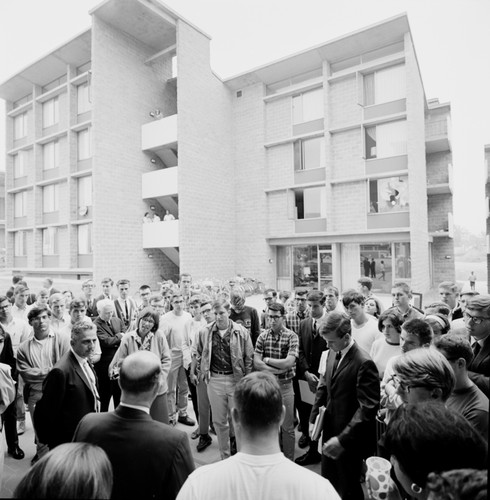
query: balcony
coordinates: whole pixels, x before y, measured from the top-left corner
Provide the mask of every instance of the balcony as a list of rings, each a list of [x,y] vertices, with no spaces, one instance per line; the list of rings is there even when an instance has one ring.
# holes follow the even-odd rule
[[[162,149],[169,148],[175,148],[177,143],[177,113],[148,123],[143,125],[142,126],[142,150],[157,152]]]
[[[170,196],[174,196],[178,194],[178,167],[173,167],[169,168],[161,169],[155,171],[146,173],[142,175],[142,198],[145,199],[151,199],[149,198],[158,199]]]
[[[162,221],[143,224],[143,248],[147,249],[154,248],[174,248],[179,246],[179,220],[173,220],[171,221]]]
[[[451,150],[450,125],[450,121],[449,117],[444,118],[440,118],[432,120],[429,118],[426,122],[426,153],[428,154]]]
[[[447,225],[444,225],[445,227],[438,228],[429,232],[429,236],[433,237],[434,238],[443,237],[454,238],[454,227],[453,214],[450,212],[448,212],[447,223]]]
[[[447,166],[447,174],[446,178],[447,182],[434,182],[429,179],[428,178],[427,193],[429,195],[453,194],[453,167],[450,163]]]

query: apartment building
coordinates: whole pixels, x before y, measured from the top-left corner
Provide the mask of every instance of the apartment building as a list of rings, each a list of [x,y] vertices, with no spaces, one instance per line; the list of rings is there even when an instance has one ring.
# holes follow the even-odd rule
[[[153,0],[106,0],[92,11],[92,27],[0,85],[0,96],[7,101],[7,266],[26,274],[129,277],[136,283],[154,284],[162,278],[175,278],[180,271],[190,272],[196,279],[226,279],[238,273],[286,290],[300,286],[321,287],[332,282],[341,289],[354,286],[360,274],[374,274],[376,290],[389,290],[394,280],[410,281],[414,290],[424,292],[433,283],[455,277],[452,232],[452,167],[450,137],[450,104],[426,99],[407,18],[404,14],[227,79],[220,79],[210,68],[210,36],[161,3]],[[144,224],[142,217],[151,207],[163,220]]]
[[[487,252],[487,289],[490,294],[490,144],[484,145],[485,171],[485,180],[486,221]]]

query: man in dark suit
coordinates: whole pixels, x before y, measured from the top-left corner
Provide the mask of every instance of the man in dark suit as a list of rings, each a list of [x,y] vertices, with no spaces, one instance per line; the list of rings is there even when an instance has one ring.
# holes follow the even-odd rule
[[[97,329],[97,336],[99,340],[101,351],[101,356],[99,361],[94,365],[98,380],[101,408],[102,412],[108,411],[110,400],[112,396],[114,400],[114,408],[116,408],[120,400],[120,390],[117,381],[111,381],[108,372],[109,366],[120,344],[123,334],[124,326],[122,322],[118,317],[114,316],[115,310],[113,301],[108,299],[104,299],[97,302],[98,315],[93,322]]]
[[[121,402],[114,412],[87,415],[80,423],[74,435],[74,441],[91,443],[99,446],[107,453],[112,465],[114,477],[112,499],[129,498],[147,499],[151,498],[174,499],[188,476],[195,469],[187,434],[172,427],[152,419],[149,414],[149,409],[159,390],[162,379],[160,359],[153,353],[148,351],[138,351],[125,358],[121,366],[119,382],[122,390]]]
[[[82,285],[83,297],[86,303],[86,316],[92,319],[98,315],[96,304],[97,304],[97,300],[94,296],[95,288],[96,286],[93,280],[90,279],[83,282]]]
[[[351,324],[349,316],[333,311],[320,326],[320,332],[329,349],[325,374],[321,376],[310,418],[310,433],[321,406],[326,406],[323,423],[322,475],[331,481],[343,500],[363,500],[364,496],[360,483],[362,459],[375,449],[375,418],[379,405],[380,395],[379,376],[376,366],[367,353],[358,347],[351,336]]]
[[[298,334],[299,340],[299,356],[297,365],[298,377],[307,382],[311,393],[315,394],[316,392],[319,380],[319,365],[322,352],[327,349],[326,343],[319,333],[320,329],[320,322],[324,319],[325,313],[324,305],[326,300],[325,295],[319,290],[308,292],[307,299],[311,316],[301,321]],[[309,445],[309,449],[307,453],[297,458],[295,462],[300,465],[308,465],[320,462],[322,456],[317,452],[318,445],[318,441],[310,441],[308,434],[308,425],[312,406],[302,400],[298,407],[302,432],[303,433],[299,440],[298,444],[300,448],[304,448]]]
[[[64,354],[48,374],[43,384],[43,395],[36,405],[34,413],[34,425],[40,441],[47,444],[52,449],[62,443],[71,442],[75,430],[80,420],[88,413],[99,410],[98,392],[95,372],[88,359],[93,353],[97,341],[96,328],[90,320],[82,320],[74,325],[71,332],[70,350]]]
[[[490,295],[478,295],[472,297],[467,303],[464,317],[466,326],[471,336],[472,348],[474,354],[474,358],[468,366],[469,374],[470,378],[488,398],[490,395]]]
[[[457,284],[451,281],[446,281],[439,284],[438,289],[439,295],[441,302],[447,304],[450,310],[449,318],[448,319],[452,321],[459,319],[463,317],[463,313],[461,307],[459,303],[459,288]]]

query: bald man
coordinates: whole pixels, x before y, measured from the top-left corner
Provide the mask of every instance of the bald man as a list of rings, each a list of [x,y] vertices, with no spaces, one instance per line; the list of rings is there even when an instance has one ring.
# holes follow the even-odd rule
[[[120,404],[114,412],[88,415],[81,421],[75,433],[73,441],[97,444],[107,453],[112,465],[114,476],[112,498],[138,498],[142,499],[157,498],[174,499],[188,476],[195,468],[187,434],[151,418],[149,412],[150,407],[157,395],[162,381],[161,362],[154,353],[147,351],[139,351],[125,358],[121,366],[119,382],[122,391]]]

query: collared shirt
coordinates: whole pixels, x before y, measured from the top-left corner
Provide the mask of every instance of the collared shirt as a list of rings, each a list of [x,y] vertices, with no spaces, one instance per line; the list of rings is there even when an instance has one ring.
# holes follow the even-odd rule
[[[147,407],[138,405],[134,405],[126,403],[120,402],[119,405],[122,406],[142,411],[148,414],[149,416],[150,412],[150,409]]]
[[[21,343],[28,338],[32,330],[32,328],[25,321],[14,318],[12,318],[12,321],[6,325],[2,323],[2,326],[6,332],[10,335],[12,342],[12,346],[15,358],[20,344]]]
[[[31,340],[32,341],[31,350],[32,366],[44,369],[50,369],[54,366],[53,357],[53,343],[55,339],[55,333],[50,329],[46,338],[42,340],[38,340],[34,335]]]
[[[232,372],[233,370],[231,358],[231,350],[230,346],[231,338],[231,332],[229,328],[222,337],[217,329],[213,329],[212,334],[212,351],[210,369],[213,372]]]
[[[94,408],[97,413],[100,408],[100,400],[98,391],[97,387],[96,378],[93,369],[89,365],[88,359],[80,356],[71,348],[70,349],[77,360],[82,370],[86,376],[88,380],[93,393],[94,399]]]
[[[343,349],[340,351],[341,355],[340,361],[339,362],[337,366],[337,371],[347,353],[352,347],[354,345],[354,341],[351,337],[351,340],[349,344]]]
[[[298,359],[299,353],[299,345],[298,334],[284,327],[277,335],[272,329],[265,330],[259,337],[255,349],[255,353],[262,356],[262,358],[268,357],[274,359],[285,359],[290,355],[291,355]],[[276,376],[278,380],[289,380],[294,378],[296,372],[295,365],[283,373]]]
[[[286,326],[295,333],[298,334],[301,321],[309,317],[309,313],[307,309],[306,311],[300,312],[296,311],[291,313],[288,313],[286,317]]]
[[[60,319],[57,318],[53,315],[52,314],[50,321],[51,328],[57,333],[60,333],[70,322],[70,317],[69,315],[65,315]]]
[[[404,313],[403,313],[397,308],[398,312],[403,316],[404,322],[409,320],[416,319],[422,319],[424,315],[410,305],[409,306],[408,310]]]
[[[30,306],[26,305],[23,309],[19,308],[16,304],[13,304],[11,308],[11,315],[16,319],[22,320],[26,322],[28,322],[27,316],[29,311],[31,308]]]

